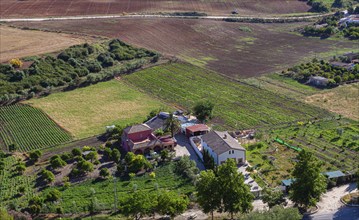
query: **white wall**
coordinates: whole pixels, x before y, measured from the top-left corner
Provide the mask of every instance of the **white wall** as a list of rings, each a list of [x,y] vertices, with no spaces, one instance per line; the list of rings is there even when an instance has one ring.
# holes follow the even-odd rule
[[[192,136],[189,140],[192,147],[195,151],[198,156],[199,156],[202,161],[203,161],[203,156],[201,152],[199,150],[197,146],[193,141],[194,136],[193,138]]]
[[[219,155],[218,160],[218,164],[222,163],[220,162],[222,161],[226,161],[227,159],[231,159],[231,158],[235,159],[235,160],[238,164],[238,159],[242,158],[242,160],[243,164],[246,160],[245,153],[245,151],[237,150],[233,149],[235,150],[230,150],[231,151],[231,154],[229,154],[229,151],[223,153]],[[233,154],[232,151],[233,151],[235,152]]]

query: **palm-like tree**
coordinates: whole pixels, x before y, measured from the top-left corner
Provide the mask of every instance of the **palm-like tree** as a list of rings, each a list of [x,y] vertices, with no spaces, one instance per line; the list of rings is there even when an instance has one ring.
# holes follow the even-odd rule
[[[176,119],[172,113],[171,113],[167,119],[166,118],[165,125],[166,129],[169,129],[171,132],[171,137],[173,137],[175,133],[177,133],[179,130],[181,125],[180,124],[179,120]]]

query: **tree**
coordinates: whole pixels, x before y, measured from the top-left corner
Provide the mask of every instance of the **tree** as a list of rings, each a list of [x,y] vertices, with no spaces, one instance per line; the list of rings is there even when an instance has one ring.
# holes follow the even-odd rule
[[[187,209],[189,203],[189,199],[185,196],[179,195],[177,193],[173,192],[166,191],[162,191],[158,196],[157,200],[157,204],[156,211],[160,214],[165,215],[169,215],[173,217],[182,213]]]
[[[113,149],[111,153],[111,158],[115,163],[119,163],[120,162],[121,154],[119,150],[117,149]]]
[[[275,206],[276,205],[281,205],[286,202],[283,192],[279,190],[268,188],[264,188],[262,192],[262,198],[263,202],[268,204],[269,208],[271,208]]]
[[[219,190],[219,183],[218,179],[213,171],[214,170],[209,170],[205,171],[202,171],[198,180],[196,184],[197,197],[197,201],[198,203],[202,208],[205,213],[211,213],[212,220],[213,220],[213,212],[221,207],[221,194]]]
[[[356,174],[356,178],[357,188],[359,191],[359,169],[357,169]]]
[[[180,122],[177,118],[176,119],[172,113],[168,115],[170,116],[165,120],[165,128],[171,132],[171,137],[174,137],[174,134],[178,132],[180,128],[181,127]]]
[[[36,196],[29,200],[28,210],[29,212],[30,213],[34,215],[38,215],[40,212],[43,205],[43,201],[44,202],[42,198],[37,196]]]
[[[42,153],[40,150],[37,150],[30,152],[29,156],[31,161],[33,162],[37,162],[40,157],[41,157]]]
[[[192,180],[193,182],[196,178],[196,176],[199,172],[199,170],[196,165],[195,161],[191,160],[189,156],[186,155],[180,158],[180,160],[176,163],[175,167],[175,171],[176,173]]]
[[[129,195],[129,197],[125,200],[125,204],[123,207],[123,211],[126,216],[131,216],[138,220],[142,218],[142,216],[150,214],[154,211],[152,210],[155,205],[153,200],[152,200],[147,192],[139,191],[137,191]]]
[[[203,122],[207,120],[212,118],[212,112],[214,108],[214,104],[209,101],[204,101],[206,102],[200,102],[195,105],[194,109],[194,113],[198,120],[202,121]]]
[[[48,183],[50,183],[54,181],[55,180],[55,176],[54,175],[51,171],[45,169],[41,172],[41,176],[44,181]]]
[[[169,157],[169,151],[166,149],[165,149],[161,151],[160,154],[162,160],[164,161],[168,159]]]
[[[62,159],[62,158],[57,155],[56,155],[52,157],[51,156],[50,163],[51,167],[54,169],[55,169],[65,166],[67,163],[63,160]]]
[[[73,156],[76,157],[77,156],[81,156],[82,154],[81,150],[78,148],[73,148],[75,149],[71,149],[73,150],[71,151]]]
[[[10,60],[10,63],[13,67],[18,68],[22,67],[23,63],[20,59],[16,58],[14,58]]]
[[[315,206],[319,200],[321,195],[326,191],[326,178],[320,172],[320,164],[310,151],[309,152],[302,150],[297,157],[298,162],[296,163],[292,174],[295,179],[291,186],[290,199],[298,205],[302,206],[306,208],[310,206]]]
[[[46,196],[46,201],[53,202],[54,202],[59,200],[61,196],[61,192],[59,190],[55,189],[53,189],[53,190],[49,192]]]
[[[91,172],[93,171],[94,167],[92,163],[88,161],[82,161],[77,164],[77,168],[80,172],[84,173]]]
[[[16,167],[16,172],[17,170],[18,174],[23,174],[23,173],[26,169],[26,167],[24,163],[20,162],[19,162]]]
[[[111,148],[107,147],[104,149],[104,153],[103,154],[105,158],[107,161],[111,160],[111,156],[112,152]]]
[[[18,146],[14,143],[10,144],[8,147],[10,152],[14,152],[15,151],[18,149]]]
[[[284,208],[280,206],[276,206],[272,208],[272,209],[264,211],[254,211],[247,214],[243,216],[241,216],[241,220],[269,220],[267,219],[274,220],[299,220],[303,219],[297,208]]]
[[[237,166],[234,159],[229,159],[218,168],[218,178],[219,182],[220,192],[222,196],[222,202],[223,210],[230,213],[232,220],[233,218],[233,214],[239,212],[244,213],[249,212],[252,208],[252,202],[254,198],[253,194],[250,192],[250,188],[244,184],[244,178],[242,174],[238,173]]]
[[[99,175],[104,179],[106,179],[110,176],[110,172],[109,172],[108,168],[102,168],[100,171]]]
[[[96,151],[92,151],[90,152],[86,155],[86,159],[89,160],[91,160],[91,164],[94,160],[97,160],[98,156],[97,152]]]
[[[209,153],[207,150],[204,150],[203,155],[203,163],[206,169],[212,169],[212,171],[215,167],[215,163],[214,159]]]
[[[1,207],[0,208],[0,219],[3,220],[13,220],[14,218],[9,214],[5,208]]]

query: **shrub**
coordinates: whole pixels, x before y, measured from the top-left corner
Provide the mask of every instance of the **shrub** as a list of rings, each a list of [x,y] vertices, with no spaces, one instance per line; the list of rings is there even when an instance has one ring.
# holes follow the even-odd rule
[[[53,190],[49,192],[46,196],[46,199],[44,200],[51,202],[57,201],[59,200],[61,196],[61,192],[59,190],[55,189],[53,189]]]
[[[51,171],[44,169],[41,173],[41,177],[45,182],[50,183],[54,181],[55,180],[55,176],[54,175]]]
[[[81,150],[77,148],[73,148],[75,149],[71,149],[73,150],[71,151],[73,156],[76,157],[77,156],[81,156],[82,154]]]
[[[107,168],[103,168],[99,171],[101,172],[99,173],[102,178],[107,179],[110,175],[110,173],[108,169]]]
[[[39,158],[41,157],[42,153],[40,150],[37,150],[30,152],[29,156],[31,161],[35,162],[38,161]]]
[[[12,60],[11,58],[10,63],[13,67],[18,68],[22,67],[23,63],[20,59],[16,58],[13,59]]]

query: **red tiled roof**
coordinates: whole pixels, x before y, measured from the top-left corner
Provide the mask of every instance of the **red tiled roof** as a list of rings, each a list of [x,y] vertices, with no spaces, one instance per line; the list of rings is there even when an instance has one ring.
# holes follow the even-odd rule
[[[204,131],[209,130],[208,126],[204,124],[195,124],[197,125],[193,125],[186,128],[188,130],[193,133],[196,132],[200,131]]]

